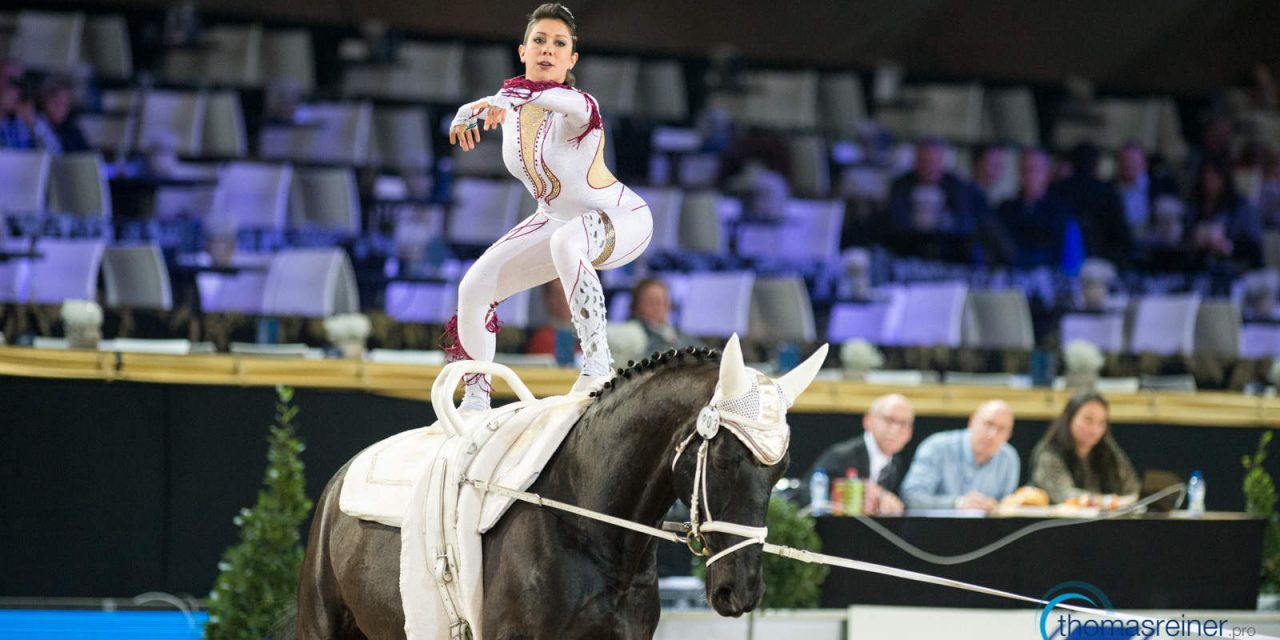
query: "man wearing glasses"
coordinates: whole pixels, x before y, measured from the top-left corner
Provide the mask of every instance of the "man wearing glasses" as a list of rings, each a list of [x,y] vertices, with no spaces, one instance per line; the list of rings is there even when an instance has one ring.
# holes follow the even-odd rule
[[[894,515],[903,513],[903,504],[898,494],[907,466],[900,453],[913,436],[914,412],[909,400],[899,394],[888,394],[875,399],[861,421],[865,432],[857,437],[832,445],[820,455],[810,472],[821,468],[832,479],[846,477],[850,470],[856,471],[858,478],[868,481],[866,504],[873,506],[874,513],[882,515]]]
[[[902,486],[902,494],[907,506],[913,509],[973,509],[991,512],[1001,499],[1016,490],[1020,466],[1018,454],[1008,442],[1012,434],[1015,417],[1008,405],[1000,400],[992,400],[982,404],[971,416],[967,428],[937,433],[926,438],[919,446]]]

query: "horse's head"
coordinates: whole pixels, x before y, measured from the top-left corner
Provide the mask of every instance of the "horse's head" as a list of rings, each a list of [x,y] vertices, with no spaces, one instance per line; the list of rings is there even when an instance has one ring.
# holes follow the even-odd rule
[[[678,449],[674,465],[674,484],[691,511],[691,548],[701,543],[707,556],[706,594],[709,602],[721,615],[738,616],[755,608],[763,597],[764,589],[760,547],[766,532],[764,527],[771,490],[788,466],[790,431],[786,421],[786,410],[812,381],[826,356],[826,345],[791,372],[775,380],[745,366],[736,334],[729,340],[722,355],[718,383],[712,399],[696,418],[696,425]]]

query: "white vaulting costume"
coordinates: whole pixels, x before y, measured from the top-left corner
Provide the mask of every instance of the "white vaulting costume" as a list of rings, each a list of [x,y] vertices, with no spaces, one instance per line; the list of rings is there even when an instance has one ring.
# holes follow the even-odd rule
[[[579,386],[609,372],[612,363],[605,333],[605,296],[596,270],[620,267],[637,258],[649,244],[653,224],[648,206],[637,194],[615,178],[603,162],[605,138],[596,100],[586,93],[561,83],[532,81],[519,77],[505,81],[500,92],[484,101],[508,111],[502,126],[504,161],[508,170],[521,181],[538,202],[538,210],[490,246],[468,271],[460,284],[456,325],[451,322],[448,334],[456,327],[453,346],[447,349],[451,359],[493,360],[499,323],[494,310],[499,302],[512,295],[558,278],[563,286],[582,347],[583,369]],[[488,378],[478,374],[467,379],[463,408],[488,408]],[[474,127],[484,110],[464,105],[458,112],[451,126]]]

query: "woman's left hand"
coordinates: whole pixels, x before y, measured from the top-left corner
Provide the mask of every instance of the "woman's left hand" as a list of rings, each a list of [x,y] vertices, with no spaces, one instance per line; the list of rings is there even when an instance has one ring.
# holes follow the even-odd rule
[[[499,107],[489,104],[486,112],[484,130],[490,130],[499,128],[505,120],[507,111]]]

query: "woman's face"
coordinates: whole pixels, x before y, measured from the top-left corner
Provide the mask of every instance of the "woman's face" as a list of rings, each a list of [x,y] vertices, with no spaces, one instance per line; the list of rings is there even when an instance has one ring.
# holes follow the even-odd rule
[[[1101,403],[1094,401],[1086,402],[1077,412],[1070,423],[1070,433],[1076,445],[1077,451],[1087,453],[1102,439],[1108,429],[1108,419],[1107,410]]]
[[[645,287],[638,292],[635,307],[637,317],[652,325],[666,325],[671,307],[665,286],[655,284]]]
[[[545,18],[536,22],[529,31],[526,41],[518,48],[520,59],[525,65],[525,75],[528,80],[543,82],[549,81],[561,83],[565,82],[568,71],[577,63],[578,55],[573,49],[572,35],[567,25],[561,19]]]

